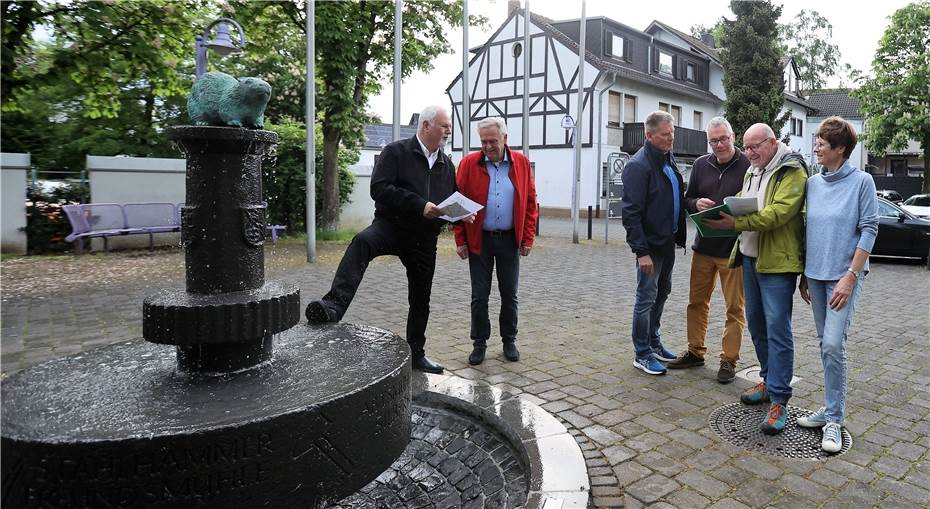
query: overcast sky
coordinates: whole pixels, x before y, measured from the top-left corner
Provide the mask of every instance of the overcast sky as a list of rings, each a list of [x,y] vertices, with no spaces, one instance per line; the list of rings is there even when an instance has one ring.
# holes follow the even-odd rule
[[[786,0],[773,2],[783,5],[781,24],[792,21],[802,9],[816,10],[833,25],[832,43],[840,47],[841,63],[848,63],[858,70],[868,71],[880,38],[889,24],[889,16],[898,9],[911,3],[903,0],[889,0],[862,2],[851,0]],[[733,19],[728,0],[668,0],[661,2],[635,2],[611,0],[586,0],[586,13],[588,17],[604,16],[642,31],[655,19],[690,34],[690,26],[698,24],[711,27],[721,16]],[[401,120],[404,124],[412,114],[431,104],[450,104],[444,90],[462,69],[462,30],[458,29],[449,33],[449,40],[457,52],[438,58],[428,77],[420,72],[404,80],[401,90]],[[474,47],[484,43],[506,18],[508,0],[468,0],[469,14],[480,14],[489,18],[489,27],[484,30],[473,28],[469,30],[469,46]],[[577,19],[581,17],[581,0],[530,0],[530,10],[554,20]],[[393,116],[393,83],[389,81],[384,83],[383,94],[371,99],[369,105],[371,111],[380,116],[383,122],[391,123]],[[836,86],[838,82],[832,81],[827,86]]]

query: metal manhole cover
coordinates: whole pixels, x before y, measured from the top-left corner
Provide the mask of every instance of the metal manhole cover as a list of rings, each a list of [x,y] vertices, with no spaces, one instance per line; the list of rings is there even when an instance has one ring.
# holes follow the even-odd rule
[[[797,417],[813,414],[810,411],[789,405],[786,426],[782,432],[776,435],[766,435],[760,430],[760,425],[767,414],[769,406],[767,404],[750,406],[738,402],[719,407],[710,414],[709,421],[711,429],[727,442],[740,447],[778,457],[819,460],[846,453],[852,445],[851,436],[844,427],[842,431],[843,447],[838,453],[832,454],[824,452],[821,448],[822,433],[819,428],[803,428],[797,425]]]

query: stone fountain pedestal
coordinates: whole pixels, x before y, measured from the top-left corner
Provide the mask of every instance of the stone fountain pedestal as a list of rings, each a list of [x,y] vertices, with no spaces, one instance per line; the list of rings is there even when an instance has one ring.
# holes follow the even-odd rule
[[[2,503],[4,507],[94,508],[99,507],[322,507],[352,494],[390,466],[409,443],[411,426],[410,351],[403,339],[380,329],[344,324],[323,328],[300,325],[299,293],[296,288],[264,280],[265,205],[261,200],[261,160],[276,141],[274,133],[222,127],[179,127],[169,135],[187,154],[187,200],[182,217],[182,236],[186,257],[187,291],[167,290],[144,300],[143,340],[131,340],[45,363],[12,375],[2,383]]]

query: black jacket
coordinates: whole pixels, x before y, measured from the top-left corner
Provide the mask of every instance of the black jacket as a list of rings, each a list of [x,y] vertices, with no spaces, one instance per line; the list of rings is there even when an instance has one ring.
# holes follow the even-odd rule
[[[637,151],[623,169],[622,222],[627,231],[627,243],[637,257],[651,254],[669,246],[673,242],[681,247],[685,247],[686,239],[684,188],[683,181],[671,152],[664,154],[647,141],[643,147]],[[672,185],[663,171],[664,164],[670,164],[679,183],[679,214],[677,218],[673,217],[673,202]],[[677,222],[677,230],[673,235],[673,227]]]
[[[714,201],[716,205],[720,205],[726,197],[735,196],[741,191],[745,174],[751,163],[745,154],[737,149],[733,158],[726,164],[720,164],[713,153],[698,158],[693,165],[685,198],[688,213],[697,213],[696,201],[700,198],[708,198]],[[723,258],[729,258],[737,237],[704,238],[699,235],[695,235],[693,250],[704,255]]]
[[[422,215],[427,202],[438,204],[456,191],[455,170],[451,159],[441,151],[432,168],[428,168],[428,161],[417,138],[414,136],[408,139],[393,142],[384,147],[373,170],[370,187],[371,196],[375,202],[375,218],[389,220],[401,228],[416,233],[437,235],[446,222],[438,219],[427,219]]]

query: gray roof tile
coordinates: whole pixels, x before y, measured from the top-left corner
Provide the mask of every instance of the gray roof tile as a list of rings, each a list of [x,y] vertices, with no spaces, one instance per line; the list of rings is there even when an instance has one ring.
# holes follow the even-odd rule
[[[859,101],[855,98],[849,95],[850,89],[838,89],[834,90],[813,90],[808,98],[811,107],[817,110],[817,116],[825,116],[837,115],[847,119],[859,119],[864,118],[859,110]]]

